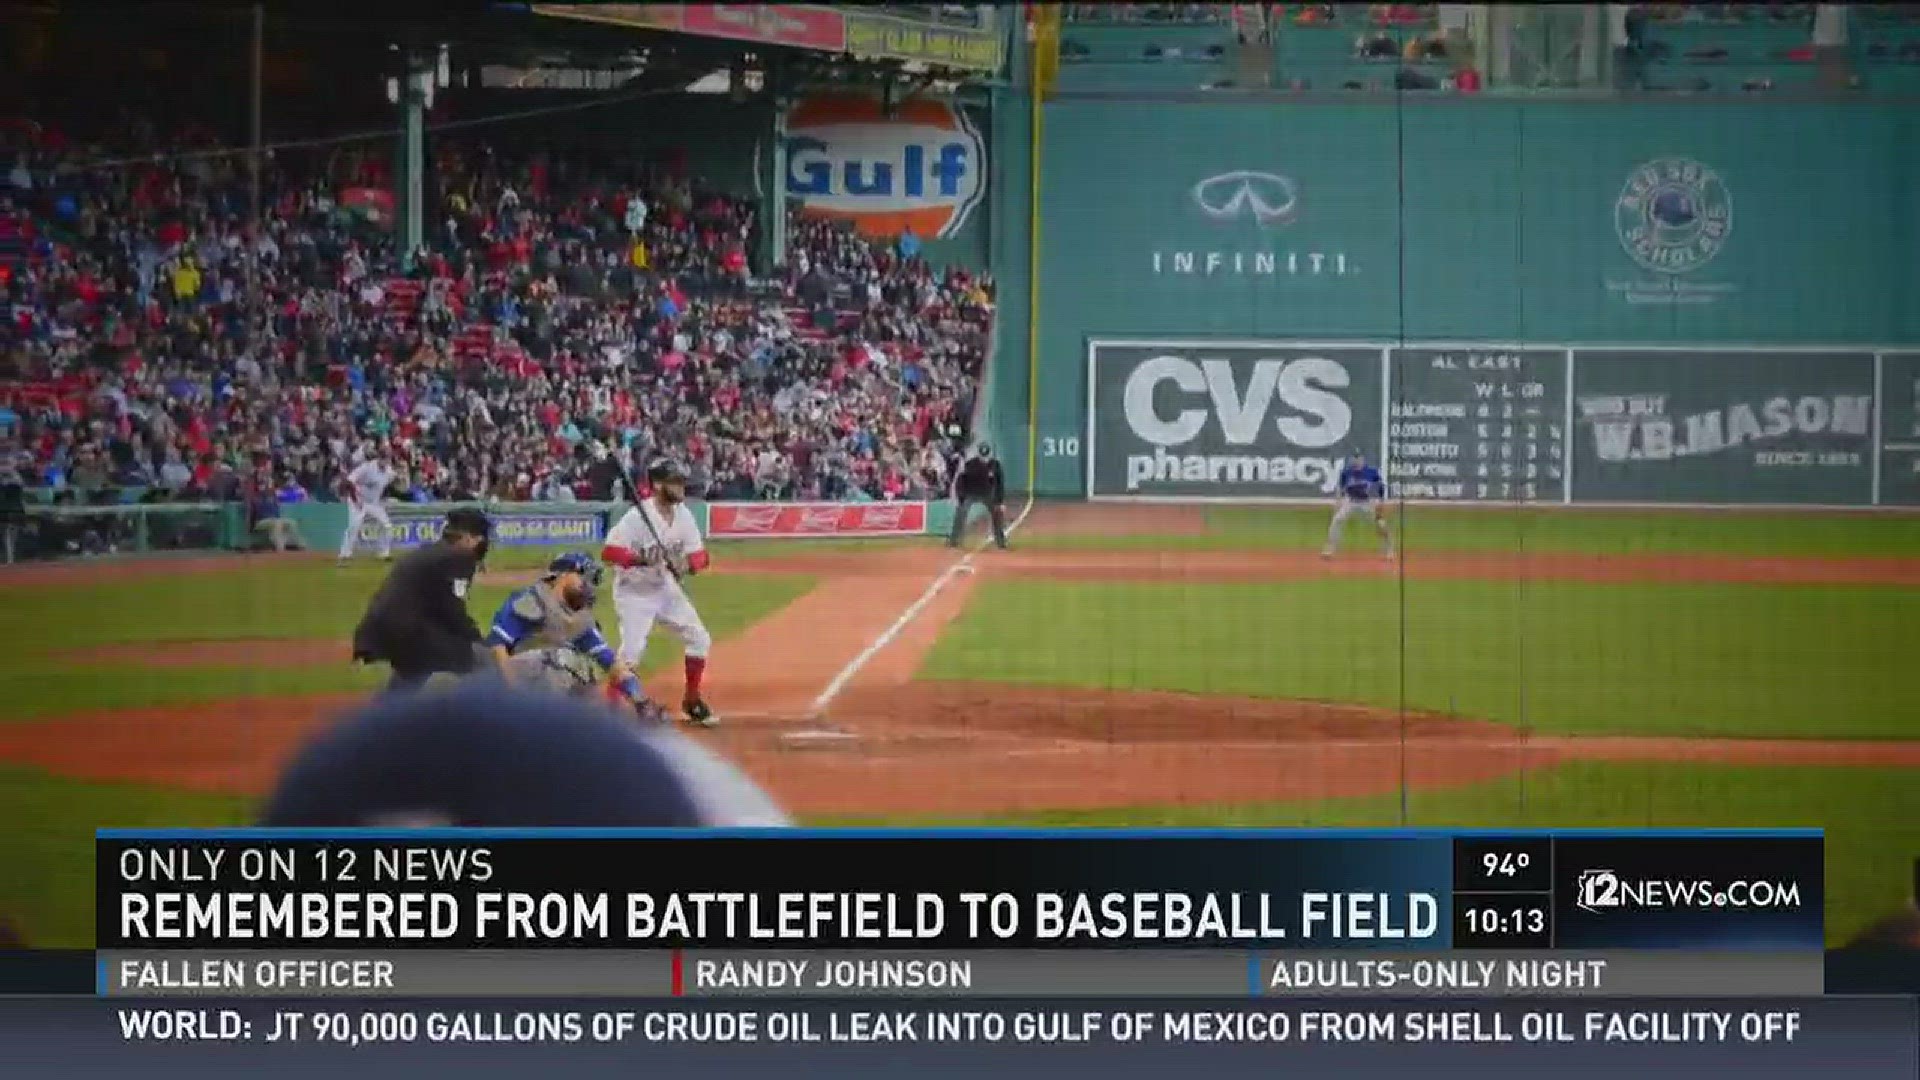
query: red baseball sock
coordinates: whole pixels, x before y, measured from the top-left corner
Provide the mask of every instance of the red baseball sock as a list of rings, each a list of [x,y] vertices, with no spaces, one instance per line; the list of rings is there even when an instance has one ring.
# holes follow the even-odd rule
[[[685,697],[689,700],[698,699],[707,663],[706,657],[685,656],[684,661],[685,683]]]

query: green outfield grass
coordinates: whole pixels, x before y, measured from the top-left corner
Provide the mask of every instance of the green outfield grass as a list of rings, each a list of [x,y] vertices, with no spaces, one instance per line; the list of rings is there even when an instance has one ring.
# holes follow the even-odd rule
[[[1403,547],[1418,551],[1499,552],[1527,551],[1603,555],[1628,553],[1824,557],[1920,557],[1920,513],[1815,514],[1751,511],[1701,511],[1463,508],[1405,503],[1389,507]],[[1021,546],[1038,548],[1316,551],[1324,541],[1331,515],[1330,505],[1217,506],[1204,509],[1205,527],[1201,533],[1157,534],[1149,527],[1122,533],[1036,533],[1021,538]],[[1348,524],[1348,545],[1368,549],[1375,542],[1369,527],[1355,519]]]
[[[1141,807],[1095,811],[1059,811],[1016,818],[822,820],[821,825],[1229,826],[1375,827],[1407,824],[1434,827],[1820,827],[1827,830],[1827,936],[1837,946],[1902,902],[1913,858],[1920,854],[1920,788],[1910,770],[1577,764],[1457,790],[1413,794],[1403,819],[1398,797],[1226,806]],[[97,827],[199,827],[245,824],[253,813],[251,800],[187,794],[160,788],[72,781],[0,766],[0,812],[12,825],[0,832],[0,864],[10,869],[0,880],[0,916],[13,921],[32,943],[45,947],[90,947],[93,923],[92,834]]]
[[[94,907],[93,834],[102,827],[192,828],[243,825],[250,822],[254,804],[252,799],[198,794],[151,786],[96,783],[53,776],[31,769],[0,765],[0,859],[0,920],[9,921],[30,945],[45,948],[90,948],[93,944]]]
[[[1222,827],[1695,828],[1825,828],[1827,943],[1836,947],[1897,908],[1910,893],[1913,859],[1920,856],[1920,787],[1913,770],[1896,769],[1576,763],[1461,789],[1412,793],[1403,812],[1399,796],[1222,806],[1146,806],[1094,811],[1059,811],[1011,818],[933,819],[882,822],[839,820],[821,824],[881,824],[922,826],[999,825],[1050,827]]]
[[[347,639],[385,569],[371,560],[340,568],[326,561],[263,561],[232,573],[150,577],[93,584],[11,589],[0,613],[0,635],[23,646],[0,656],[0,721],[30,719],[89,709],[165,705],[234,697],[355,691],[379,686],[385,671],[349,664],[344,647],[339,665],[277,668],[201,667],[159,669],[70,658],[70,651],[106,645],[254,639]],[[811,588],[812,580],[800,575],[709,576],[689,584],[710,629],[719,637],[760,620]],[[513,586],[493,583],[476,587],[468,607],[482,627]],[[678,643],[656,632],[642,669],[650,670],[678,656]],[[602,619],[610,639],[618,635],[610,611]]]
[[[1855,587],[1773,587],[1703,584],[1599,585],[1552,581],[1428,581],[1382,577],[1223,584],[989,581],[977,588],[964,615],[945,632],[919,674],[926,678],[1338,701],[1466,715],[1554,733],[1872,737],[1920,737],[1920,703],[1908,668],[1912,630],[1920,616],[1920,590]]]

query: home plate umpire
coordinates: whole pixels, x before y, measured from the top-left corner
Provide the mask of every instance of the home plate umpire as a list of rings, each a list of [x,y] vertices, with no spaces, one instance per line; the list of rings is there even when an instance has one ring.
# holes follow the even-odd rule
[[[603,703],[539,690],[508,687],[500,678],[472,677],[442,692],[383,695],[310,742],[283,773],[263,815],[262,825],[308,827],[564,827],[750,827],[791,825],[791,820],[761,788],[730,764],[670,727],[642,726]]]
[[[387,662],[393,671],[389,689],[417,688],[437,673],[459,675],[493,666],[493,660],[466,606],[472,583],[487,555],[492,528],[486,514],[474,508],[457,508],[448,513],[439,540],[407,553],[394,565],[372,598],[353,635],[353,660],[363,663]]]

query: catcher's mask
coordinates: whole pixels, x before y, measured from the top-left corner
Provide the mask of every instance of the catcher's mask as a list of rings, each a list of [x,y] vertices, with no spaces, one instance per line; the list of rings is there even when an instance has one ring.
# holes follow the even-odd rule
[[[578,585],[571,582],[561,592],[568,603],[577,610],[591,606],[594,602],[603,576],[603,568],[592,556],[581,552],[571,552],[557,557],[551,561],[543,577],[548,580],[556,580],[568,575],[577,575]]]

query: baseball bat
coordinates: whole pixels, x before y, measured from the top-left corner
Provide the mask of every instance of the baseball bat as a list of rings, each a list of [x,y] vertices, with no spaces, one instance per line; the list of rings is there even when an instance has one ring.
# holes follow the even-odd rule
[[[681,575],[666,557],[667,545],[646,511],[644,501],[638,491],[637,485],[627,467],[616,460],[615,464],[620,468],[620,479],[625,486],[631,502],[652,539],[662,552],[662,566],[677,583],[682,581]]]

